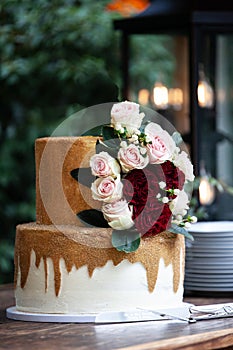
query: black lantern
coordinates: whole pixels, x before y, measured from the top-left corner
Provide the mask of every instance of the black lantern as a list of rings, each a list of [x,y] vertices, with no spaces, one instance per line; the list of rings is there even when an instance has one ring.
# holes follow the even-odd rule
[[[122,76],[123,80],[122,93],[122,99],[129,99],[130,81],[129,71],[130,51],[130,40],[132,35],[165,34],[186,37],[184,42],[186,52],[187,80],[182,89],[188,95],[187,104],[189,124],[189,132],[182,137],[190,144],[191,155],[195,168],[196,175],[201,175],[204,171],[209,172],[213,176],[221,179],[233,187],[233,58],[233,3],[228,0],[215,1],[205,0],[200,1],[174,0],[154,0],[146,10],[136,16],[120,19],[114,21],[114,29],[122,31]],[[224,197],[221,201],[221,209],[214,214],[216,219],[233,219],[233,206],[229,204],[228,197]],[[183,74],[181,69],[178,74]]]

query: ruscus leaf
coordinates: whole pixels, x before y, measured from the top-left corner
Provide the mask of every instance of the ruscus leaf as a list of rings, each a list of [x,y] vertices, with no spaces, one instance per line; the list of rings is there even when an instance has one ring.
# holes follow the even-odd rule
[[[73,169],[70,173],[73,178],[81,184],[85,186],[90,187],[93,182],[94,180],[95,182],[95,177],[91,172],[91,168],[75,168],[77,169]]]
[[[108,222],[105,220],[102,212],[98,210],[94,209],[88,209],[90,210],[85,210],[78,213],[77,215],[81,222],[90,227],[94,227],[109,228]]]

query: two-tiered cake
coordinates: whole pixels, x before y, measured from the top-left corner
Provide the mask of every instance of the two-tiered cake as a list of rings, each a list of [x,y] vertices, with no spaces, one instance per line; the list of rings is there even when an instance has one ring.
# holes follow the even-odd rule
[[[184,184],[193,178],[191,163],[180,151],[170,135],[154,123],[149,123],[142,129],[143,116],[139,111],[139,106],[129,101],[113,105],[110,125],[101,128],[100,138],[91,136],[71,137],[52,137],[37,139],[35,145],[36,171],[36,222],[17,226],[15,249],[15,286],[16,306],[18,311],[60,314],[96,313],[101,311],[118,310],[130,310],[138,308],[155,308],[176,307],[182,304],[185,254],[184,236],[173,232],[176,225],[181,231],[192,219],[186,215],[188,201],[183,190]],[[140,116],[141,120],[137,126],[136,118]],[[92,186],[87,186],[88,180]]]

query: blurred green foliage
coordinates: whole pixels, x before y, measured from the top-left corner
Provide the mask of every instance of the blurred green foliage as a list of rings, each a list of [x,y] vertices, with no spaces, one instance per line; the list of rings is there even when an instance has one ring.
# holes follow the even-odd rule
[[[120,99],[119,87],[121,82],[119,39],[119,33],[114,32],[112,20],[120,15],[105,11],[105,6],[110,1],[75,0],[1,0],[0,7],[0,55],[1,59],[0,76],[1,91],[0,96],[0,200],[1,204],[0,217],[0,283],[13,282],[13,253],[16,224],[35,220],[35,179],[34,156],[34,140],[39,137],[49,135],[62,120],[74,112],[88,106]],[[135,86],[144,81],[148,81],[148,62],[158,62],[169,75],[174,61],[170,55],[171,43],[167,38],[160,38],[151,45],[149,37],[136,40],[132,48],[134,56],[131,72]],[[143,50],[146,60],[141,60],[140,55]]]

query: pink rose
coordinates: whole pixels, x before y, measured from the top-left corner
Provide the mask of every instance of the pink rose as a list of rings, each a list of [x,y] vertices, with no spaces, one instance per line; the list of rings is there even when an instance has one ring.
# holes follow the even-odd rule
[[[91,186],[92,194],[93,199],[105,202],[113,202],[120,199],[122,196],[123,183],[120,181],[120,177],[119,174],[115,180],[112,176],[98,178],[93,182]]]
[[[131,144],[126,147],[121,147],[119,150],[118,154],[118,158],[124,172],[127,172],[133,169],[141,169],[145,168],[148,164],[149,163],[149,159],[147,155],[148,154],[144,152],[145,148],[136,146],[135,144]]]
[[[92,173],[95,176],[101,177],[114,176],[120,174],[120,167],[117,161],[117,160],[112,157],[106,152],[101,152],[98,154],[96,154],[91,157],[90,161],[90,165]]]
[[[149,123],[145,128],[145,134],[148,136],[152,143],[148,143],[147,145],[149,160],[151,164],[159,164],[163,163],[168,160],[171,160],[173,156],[176,149],[176,145],[174,141],[167,131],[161,128],[158,124],[154,123]]]
[[[140,105],[133,102],[126,101],[124,102],[118,103],[113,105],[111,112],[111,123],[114,127],[117,125],[121,125],[122,127],[126,127],[128,132],[132,134],[134,131],[140,128],[142,121],[144,117],[144,113],[140,113],[139,109]]]
[[[128,229],[132,227],[134,225],[134,221],[132,219],[132,207],[130,207],[125,199],[120,200],[112,203],[104,204],[102,208],[102,211],[105,218],[113,229],[120,230]]]

